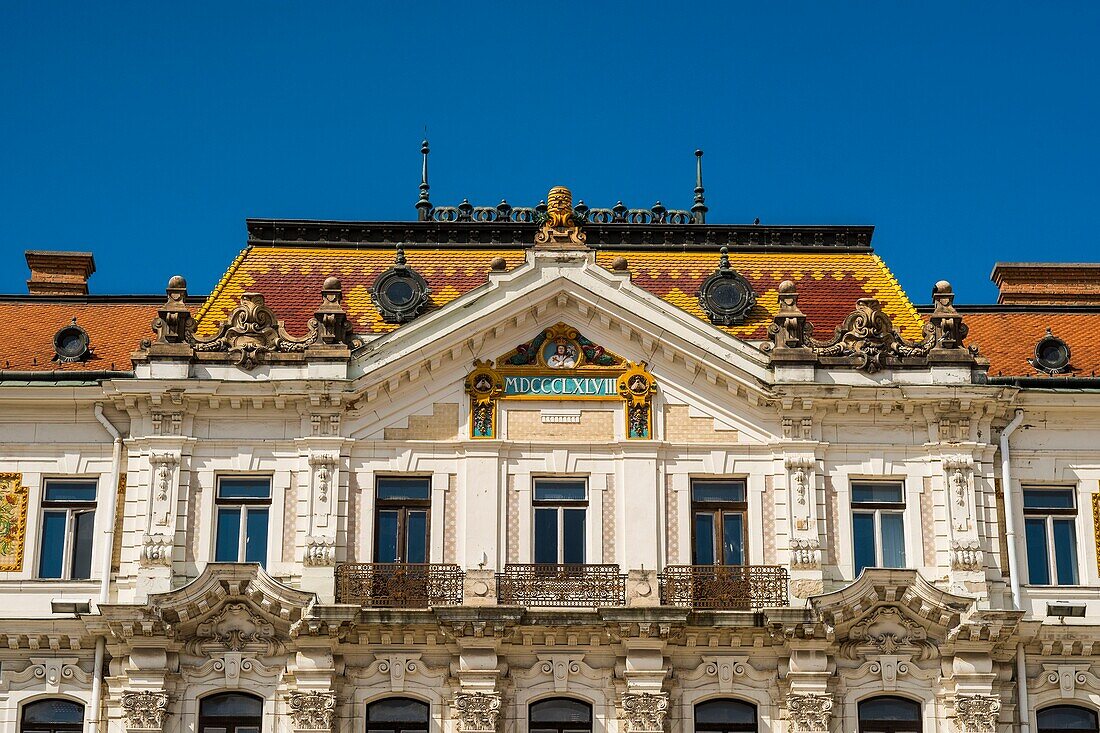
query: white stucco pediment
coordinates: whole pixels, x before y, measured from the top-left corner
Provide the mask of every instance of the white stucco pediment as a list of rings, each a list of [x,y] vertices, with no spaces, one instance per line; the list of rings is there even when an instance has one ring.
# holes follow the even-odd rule
[[[492,273],[489,282],[445,307],[372,342],[356,352],[352,369],[356,411],[351,418],[351,434],[356,438],[382,439],[386,428],[407,429],[411,416],[431,417],[440,403],[460,405],[460,420],[469,421],[465,381],[477,363],[493,363],[549,329],[566,324],[583,337],[631,364],[645,364],[663,389],[657,410],[666,404],[690,407],[690,419],[711,418],[710,428],[718,434],[740,432],[754,442],[767,442],[776,431],[774,414],[761,406],[769,399],[767,357],[757,349],[679,310],[632,284],[626,276],[595,265],[591,253],[532,253],[526,265],[508,273]]]

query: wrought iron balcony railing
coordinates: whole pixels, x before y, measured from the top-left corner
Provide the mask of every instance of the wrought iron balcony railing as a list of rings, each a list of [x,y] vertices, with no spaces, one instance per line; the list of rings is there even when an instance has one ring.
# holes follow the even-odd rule
[[[504,605],[515,605],[533,607],[600,607],[625,605],[625,577],[616,564],[508,564],[497,576],[498,602]]]
[[[684,566],[667,566],[662,577],[663,601],[666,605],[690,607],[697,609],[735,610],[756,610],[768,607],[780,607],[788,605],[789,571],[783,566],[742,566],[688,565]]]
[[[341,563],[336,568],[336,599],[338,603],[356,603],[365,607],[386,608],[425,608],[450,605],[460,605],[462,601],[464,573],[457,564],[373,563]]]

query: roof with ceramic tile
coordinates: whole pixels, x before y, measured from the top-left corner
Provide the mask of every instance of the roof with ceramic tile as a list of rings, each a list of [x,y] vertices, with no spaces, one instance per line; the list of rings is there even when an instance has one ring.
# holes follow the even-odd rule
[[[303,334],[319,302],[320,286],[329,275],[340,278],[344,291],[344,307],[357,334],[384,333],[399,327],[382,320],[370,297],[371,285],[380,274],[394,265],[394,251],[390,247],[369,249],[315,246],[248,247],[235,261],[196,316],[202,336],[214,332],[218,322],[226,319],[245,292],[259,292],[292,334]],[[819,338],[828,337],[853,309],[858,298],[877,297],[900,331],[909,338],[919,338],[922,323],[918,313],[882,259],[869,252],[732,252],[729,264],[749,281],[757,295],[757,304],[742,326],[720,327],[731,335],[748,339],[763,339],[778,305],[776,288],[784,279],[794,280],[800,293],[799,305],[814,325]],[[597,252],[597,263],[609,268],[616,257],[626,257],[632,282],[693,316],[706,319],[695,295],[705,279],[715,272],[718,262],[717,247],[710,251],[636,250],[621,248]],[[407,263],[425,278],[431,289],[430,309],[437,309],[488,281],[491,260],[502,256],[510,270],[524,263],[524,248],[511,249],[406,247]]]
[[[990,360],[989,377],[1038,377],[1049,378],[1052,384],[1066,377],[1089,377],[1100,376],[1100,313],[1097,309],[1033,308],[1016,310],[994,309],[981,313],[977,307],[960,308],[964,321],[969,329],[967,344],[978,346],[982,355]],[[1047,376],[1029,364],[1027,360],[1034,357],[1034,348],[1048,329],[1068,345],[1071,351],[1069,370],[1065,375]]]
[[[0,369],[14,371],[104,371],[127,370],[132,368],[131,355],[141,340],[151,337],[150,325],[163,298],[136,302],[131,298],[114,301],[107,299],[57,299],[28,297],[24,299],[0,301]],[[58,330],[72,323],[75,317],[76,323],[88,333],[91,349],[90,357],[78,362],[60,363],[54,360],[55,354],[53,340]]]

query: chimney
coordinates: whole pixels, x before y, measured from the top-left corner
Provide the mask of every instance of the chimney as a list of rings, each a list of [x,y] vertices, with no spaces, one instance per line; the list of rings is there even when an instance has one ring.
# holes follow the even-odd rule
[[[1006,305],[1100,305],[1100,263],[996,263],[990,279],[999,287],[998,303]]]
[[[88,279],[95,271],[94,258],[91,252],[51,251],[28,250],[24,254],[32,275],[27,282],[29,294],[37,296],[60,295],[68,295],[79,296],[88,294]]]

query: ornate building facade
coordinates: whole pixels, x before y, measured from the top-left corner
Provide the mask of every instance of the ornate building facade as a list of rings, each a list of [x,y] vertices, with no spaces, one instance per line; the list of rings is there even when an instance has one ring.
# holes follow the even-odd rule
[[[30,294],[0,299],[0,731],[604,733],[1095,730],[1100,701],[1100,541],[1100,399],[1095,369],[1100,353],[1089,266],[998,265],[1002,304],[958,307],[947,281],[933,284],[930,306],[916,308],[871,247],[872,228],[709,225],[700,182],[692,211],[590,209],[557,187],[538,208],[433,207],[425,181],[417,222],[248,221],[249,241],[209,297],[191,298],[182,277],[171,278],[165,296],[89,297],[90,254],[29,251]]]

